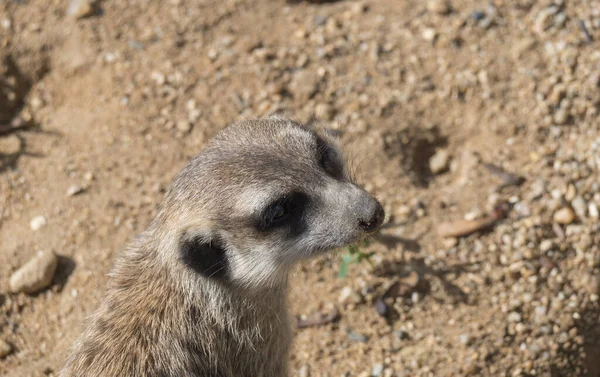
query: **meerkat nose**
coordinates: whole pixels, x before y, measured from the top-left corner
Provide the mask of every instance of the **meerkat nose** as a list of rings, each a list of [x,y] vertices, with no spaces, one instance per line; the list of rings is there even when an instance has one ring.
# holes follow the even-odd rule
[[[368,233],[374,232],[376,230],[382,225],[385,216],[385,212],[381,205],[378,201],[373,199],[371,207],[369,212],[370,214],[364,218],[359,219],[359,225],[362,230]]]

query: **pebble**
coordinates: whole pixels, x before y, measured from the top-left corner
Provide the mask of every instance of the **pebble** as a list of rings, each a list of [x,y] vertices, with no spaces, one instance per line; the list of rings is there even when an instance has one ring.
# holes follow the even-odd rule
[[[55,274],[58,262],[58,257],[51,251],[45,252],[40,250],[35,257],[31,259],[24,265],[11,275],[10,286],[11,291],[16,293],[21,292],[31,294],[49,286]]]
[[[187,120],[181,120],[177,122],[176,126],[179,131],[186,133],[190,131],[192,127],[191,123]]]
[[[587,206],[585,201],[582,196],[577,196],[572,200],[571,204],[576,214],[579,218],[583,218],[586,216],[587,212]]]
[[[507,320],[510,322],[520,322],[522,318],[521,314],[520,314],[517,312],[512,312],[507,316]]]
[[[30,223],[30,227],[33,231],[37,231],[38,230],[47,224],[47,222],[44,216],[38,216],[34,218],[33,218]]]
[[[465,345],[469,345],[471,341],[471,337],[467,334],[462,334],[459,336],[459,340],[461,344]]]
[[[348,339],[354,342],[365,343],[368,341],[368,337],[366,335],[352,331],[353,330],[349,330],[348,329],[347,334]]]
[[[431,42],[432,41],[436,38],[437,34],[436,30],[432,28],[425,28],[422,33],[422,37],[427,41]]]
[[[429,0],[427,3],[427,9],[432,12],[435,13],[443,15],[450,13],[451,9],[450,4],[445,0]]]
[[[9,355],[12,351],[12,346],[8,343],[5,341],[0,339],[0,358],[3,358]]]
[[[563,125],[567,122],[569,114],[567,110],[563,108],[559,108],[554,115],[554,122],[558,125]]]
[[[429,166],[432,173],[437,175],[445,171],[449,168],[450,159],[450,155],[446,149],[440,149],[430,158],[429,162]]]
[[[598,219],[600,216],[600,212],[596,204],[595,203],[591,203],[588,205],[588,209],[589,215],[591,218]]]
[[[67,9],[67,14],[78,19],[90,16],[94,13],[93,0],[71,0]]]
[[[363,300],[362,296],[358,293],[354,291],[351,287],[347,286],[340,291],[340,295],[338,299],[338,301],[342,304],[346,304],[351,303],[358,304],[362,302]]]
[[[471,19],[478,21],[483,20],[486,16],[486,15],[483,11],[479,10],[476,10],[471,13]]]
[[[373,365],[371,375],[373,377],[377,377],[381,375],[384,369],[384,365],[379,363]]]
[[[556,6],[551,6],[541,10],[538,14],[535,20],[534,29],[537,33],[542,33],[553,25],[554,21],[554,17],[553,16],[557,13],[558,9]]]
[[[71,185],[67,190],[67,196],[74,196],[83,192],[84,190],[84,188],[80,186],[76,185]]]
[[[303,365],[298,372],[298,376],[301,377],[307,377],[310,375],[309,370],[309,369],[308,365]]]
[[[555,212],[553,218],[556,223],[564,225],[570,224],[574,221],[576,217],[574,211],[569,207],[564,207]]]

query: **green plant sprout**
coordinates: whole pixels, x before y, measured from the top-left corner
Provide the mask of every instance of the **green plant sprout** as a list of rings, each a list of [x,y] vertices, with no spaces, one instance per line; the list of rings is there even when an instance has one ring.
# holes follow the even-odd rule
[[[338,272],[338,278],[343,279],[348,276],[349,265],[354,263],[358,264],[365,260],[372,265],[370,258],[376,253],[374,252],[366,252],[363,250],[373,242],[369,239],[365,239],[354,244],[350,245],[346,248],[348,252],[341,256],[341,261],[340,266]]]

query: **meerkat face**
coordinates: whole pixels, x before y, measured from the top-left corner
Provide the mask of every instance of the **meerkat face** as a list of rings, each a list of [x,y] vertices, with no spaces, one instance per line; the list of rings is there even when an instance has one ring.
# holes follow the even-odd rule
[[[385,217],[380,203],[352,180],[336,140],[327,133],[278,116],[240,122],[228,127],[215,138],[202,153],[190,162],[175,180],[167,199],[179,214],[178,260],[206,277],[246,285],[274,284],[278,277],[286,275],[289,267],[299,260],[354,242],[364,235],[378,229]]]

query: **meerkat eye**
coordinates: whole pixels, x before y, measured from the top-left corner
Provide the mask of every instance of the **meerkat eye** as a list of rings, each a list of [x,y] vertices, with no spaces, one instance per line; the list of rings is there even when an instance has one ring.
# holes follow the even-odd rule
[[[293,218],[301,217],[305,205],[308,199],[305,194],[297,192],[293,192],[274,201],[264,209],[257,220],[256,225],[257,228],[262,231],[266,231],[293,223]]]
[[[270,212],[271,221],[272,223],[276,223],[285,220],[289,214],[289,206],[285,204],[287,203],[282,203],[278,202],[273,205],[270,209],[271,214]]]

